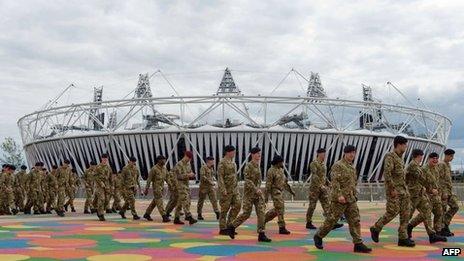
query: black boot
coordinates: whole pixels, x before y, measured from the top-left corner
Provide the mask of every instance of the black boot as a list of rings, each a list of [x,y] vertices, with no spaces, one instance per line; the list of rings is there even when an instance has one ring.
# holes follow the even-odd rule
[[[35,215],[39,215],[40,213],[40,211],[34,211],[33,214]]]
[[[313,230],[318,228],[311,223],[313,222],[306,222],[306,229],[310,229]]]
[[[175,218],[173,223],[179,225],[184,225],[185,223],[181,221],[179,217],[177,217]]]
[[[18,212],[18,210],[16,209],[12,209],[11,211],[13,215],[16,215]]]
[[[111,209],[112,213],[117,213],[118,211],[114,208]]]
[[[185,219],[189,221],[189,225],[192,225],[198,222],[198,221],[191,216],[189,216]]]
[[[444,227],[440,232],[439,234],[442,236],[446,237],[450,237],[454,235],[450,233],[452,232],[446,230]]]
[[[73,207],[71,207],[71,212],[76,212],[75,208]]]
[[[25,209],[24,212],[24,214],[31,214],[31,210],[29,209]]]
[[[133,220],[140,220],[140,217],[136,214],[134,215],[133,216]]]
[[[229,231],[227,229],[223,229],[219,231],[219,235],[229,235]]]
[[[398,242],[398,246],[410,247],[414,247],[415,245],[415,243],[409,239],[399,239]]]
[[[100,221],[106,221],[106,220],[103,214],[101,215],[97,215]]]
[[[91,214],[97,213],[97,210],[92,208],[90,211]]]
[[[215,212],[216,216],[216,219],[219,220],[220,216],[220,212]]]
[[[204,220],[204,218],[203,218],[201,213],[199,214],[198,215],[198,220]]]
[[[111,209],[106,209],[106,213],[109,214],[113,213]]]
[[[122,210],[120,212],[119,210],[119,214],[121,215],[121,218],[126,219],[125,213],[126,212]]]
[[[233,226],[228,226],[227,231],[230,238],[233,239],[235,238],[235,227]]]
[[[68,212],[68,204],[65,204],[64,207],[65,212]]]
[[[414,227],[410,224],[408,224],[407,228],[407,232],[408,238],[412,238],[412,232]]]
[[[162,218],[162,222],[165,223],[172,221],[171,220],[167,215],[163,215]]]
[[[336,223],[332,229],[332,230],[340,228],[344,226],[342,223]]]
[[[450,225],[445,225],[444,228],[451,236],[454,236],[454,233],[450,231],[449,226]]]
[[[143,216],[143,218],[149,221],[153,221],[153,220],[149,214],[147,213],[146,212]]]
[[[374,227],[370,227],[371,237],[374,242],[378,243],[379,241],[379,237],[380,231],[377,231]]]
[[[271,242],[272,240],[267,237],[264,232],[260,232],[258,238],[258,242]]]
[[[83,213],[86,214],[90,214],[90,210],[89,212],[88,209],[85,209]]]
[[[429,243],[434,244],[432,243],[441,242],[447,242],[447,238],[443,236],[439,235],[437,235],[436,233],[434,234],[429,235]]]
[[[64,211],[57,211],[57,215],[60,217],[64,217],[65,215]]]
[[[286,227],[279,227],[279,234],[289,235],[290,233],[291,232],[287,230]]]
[[[323,239],[316,234],[313,238],[314,244],[317,249],[323,249]]]
[[[369,253],[373,250],[362,243],[358,243],[354,245],[354,252],[361,253]]]

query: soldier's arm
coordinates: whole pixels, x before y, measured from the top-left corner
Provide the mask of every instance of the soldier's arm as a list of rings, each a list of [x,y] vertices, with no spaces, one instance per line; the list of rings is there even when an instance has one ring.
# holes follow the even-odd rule
[[[209,183],[207,177],[206,178],[207,173],[206,175],[207,170],[205,169],[208,168],[204,165],[203,165],[200,170],[200,184],[204,184]]]
[[[287,178],[285,178],[285,189],[294,196],[295,196],[295,193],[293,189],[288,182]]]
[[[146,181],[146,185],[145,190],[148,191],[150,187],[155,174],[155,171],[153,166],[149,172],[148,177]]]
[[[222,163],[221,162],[218,166],[218,189],[221,194],[225,194],[226,193],[224,181],[224,167]]]
[[[331,189],[332,201],[338,201],[338,200],[340,196],[344,196],[342,189],[343,184],[340,183],[343,183],[343,169],[337,164],[336,164],[332,167],[331,172]]]
[[[248,164],[247,164],[244,170],[244,180],[245,182],[244,186],[247,187],[248,187],[254,191],[257,191],[259,188],[254,185],[253,182],[252,178],[253,178],[252,170],[250,170],[250,168]]]
[[[264,195],[266,203],[268,201],[268,197],[271,193],[274,175],[272,170],[267,172],[266,180],[265,191],[265,195]]]
[[[177,164],[175,168],[175,169],[178,181],[179,180],[188,180],[189,178],[187,173],[182,173],[182,172],[179,166]]]
[[[385,183],[386,190],[389,192],[395,189],[392,173],[394,165],[393,159],[388,155],[386,155],[384,161],[384,168],[383,172]]]

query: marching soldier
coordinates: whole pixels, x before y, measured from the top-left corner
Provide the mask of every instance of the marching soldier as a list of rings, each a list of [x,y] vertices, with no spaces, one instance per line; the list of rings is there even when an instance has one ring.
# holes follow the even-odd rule
[[[240,211],[241,205],[240,194],[238,188],[236,163],[234,162],[235,152],[235,147],[228,144],[225,148],[225,154],[223,158],[220,162],[218,166],[218,184],[219,200],[221,211],[219,221],[219,235],[229,235],[227,228],[231,225],[232,221],[237,217]]]
[[[59,191],[57,178],[58,166],[54,165],[53,165],[50,173],[47,172],[46,179],[46,184],[47,190],[44,192],[47,194],[46,211],[47,214],[52,214],[51,210],[56,208],[56,202],[58,190]]]
[[[5,166],[4,171],[1,176],[0,179],[0,189],[1,193],[0,198],[1,196],[1,202],[0,206],[5,214],[10,215],[11,213],[15,216],[18,212],[18,211],[15,206],[13,190],[14,182],[14,172],[17,168],[13,165],[9,164]]]
[[[175,174],[174,169],[172,169],[172,170],[168,172],[168,177],[167,181],[169,193],[169,198],[168,202],[166,206],[166,214],[169,218],[171,216],[170,212],[171,213],[177,205],[178,197],[178,185],[176,173]]]
[[[411,219],[416,208],[419,212],[415,219],[416,224],[408,224],[407,231],[409,239],[412,237],[412,230],[418,223],[416,222],[423,222],[428,235],[430,243],[441,242],[447,242],[446,238],[436,233],[436,232],[433,228],[431,216],[431,211],[429,201],[425,193],[424,188],[426,185],[426,181],[420,165],[423,159],[424,152],[419,149],[414,149],[412,152],[412,159],[406,169],[405,179],[407,184],[411,202],[410,219]]]
[[[25,208],[26,187],[27,172],[26,174],[27,167],[24,164],[20,167],[20,171],[16,173],[15,178],[14,184],[15,202],[16,207],[19,211],[23,212]]]
[[[144,218],[149,221],[154,221],[150,216],[156,206],[161,216],[162,216],[163,222],[169,222],[171,221],[167,215],[164,208],[163,203],[164,182],[169,183],[168,171],[165,166],[166,158],[161,155],[156,158],[156,166],[152,167],[149,173],[144,194],[148,196],[148,192],[151,185],[153,185],[153,198],[145,213],[143,217]]]
[[[111,194],[113,198],[113,201],[111,209],[113,213],[117,213],[117,211],[120,211],[122,207],[121,204],[121,195],[122,185],[120,172],[118,173],[117,174],[116,172],[112,174],[112,192]]]
[[[261,159],[260,148],[255,147],[251,149],[251,161],[248,162],[244,170],[244,175],[245,181],[243,203],[243,211],[237,218],[233,220],[228,228],[229,235],[233,240],[235,236],[235,229],[238,227],[250,217],[254,205],[257,218],[257,224],[258,242],[272,242],[265,234],[265,211],[266,207],[262,190],[260,189],[261,183],[261,170],[260,165]]]
[[[45,210],[43,214],[45,214],[47,213],[46,208],[46,204],[49,200],[49,195],[48,191],[49,191],[47,179],[48,174],[48,170],[44,167],[42,165],[41,172],[41,206],[43,206],[44,210]]]
[[[353,239],[354,247],[354,252],[367,253],[371,252],[372,250],[363,244],[361,234],[359,210],[357,204],[357,190],[356,192],[357,177],[356,170],[353,164],[356,154],[356,148],[351,145],[347,145],[344,149],[344,154],[342,159],[338,161],[332,166],[331,173],[331,195],[330,193],[331,202],[329,210],[323,224],[316,233],[314,237],[314,243],[317,249],[323,249],[323,239],[333,228],[333,227],[343,214],[345,215],[349,226],[350,233]]]
[[[400,224],[398,230],[398,246],[410,247],[414,247],[415,243],[407,236],[407,228],[410,215],[410,200],[408,191],[405,180],[403,154],[407,148],[407,139],[401,136],[396,136],[394,139],[394,150],[387,153],[384,159],[384,175],[387,201],[386,206],[386,213],[378,219],[376,223],[370,228],[371,235],[373,242],[379,242],[379,235],[383,227],[399,214],[400,216]]]
[[[178,200],[176,208],[175,215],[174,224],[184,225],[184,222],[180,221],[180,213],[182,209],[185,213],[185,220],[189,222],[190,225],[197,223],[197,220],[192,217],[190,210],[190,205],[191,203],[189,185],[189,179],[195,177],[195,174],[192,172],[190,162],[193,157],[193,153],[190,151],[186,151],[182,160],[178,162],[174,168],[177,177],[178,183]]]
[[[328,212],[330,203],[329,198],[329,181],[327,180],[326,173],[327,173],[325,163],[326,150],[323,148],[319,148],[317,151],[317,155],[315,160],[311,163],[309,167],[311,175],[310,177],[309,192],[309,202],[306,217],[306,229],[317,229],[312,223],[312,218],[318,199],[323,209],[323,216],[326,217]],[[340,223],[334,224],[334,229],[339,228],[344,225]]]
[[[268,211],[265,215],[265,223],[266,223],[272,220],[276,217],[278,217],[279,234],[287,235],[291,233],[286,228],[284,217],[285,208],[283,194],[283,190],[286,190],[294,196],[295,194],[293,190],[288,183],[284,172],[283,165],[283,158],[276,154],[271,162],[271,166],[268,170],[266,180],[266,186],[265,201],[267,204],[269,194],[271,195],[273,202],[274,208]]]
[[[93,206],[96,211],[98,217],[101,222],[106,220],[104,216],[105,210],[107,206],[107,198],[110,193],[109,179],[111,178],[111,174],[112,172],[108,162],[108,154],[104,153],[106,154],[102,154],[100,164],[96,168],[94,174],[94,179],[95,189],[94,193]]]
[[[69,177],[71,174],[70,162],[68,159],[64,159],[62,164],[59,168],[58,167],[56,179],[57,178],[58,189],[57,198],[57,202],[55,207],[56,213],[57,211],[58,216],[64,217],[64,213],[65,213],[64,207],[66,195],[66,188],[68,184]]]
[[[95,161],[91,161],[89,166],[84,172],[82,178],[84,183],[85,189],[85,193],[86,199],[84,205],[84,214],[91,214],[90,210],[93,209],[92,202],[92,197],[94,193],[94,178],[97,164]]]
[[[68,198],[68,200],[64,206],[64,207],[67,212],[69,205],[71,208],[71,212],[76,212],[76,211],[74,207],[74,200],[80,185],[80,181],[76,171],[75,169],[72,169],[68,180],[68,184],[66,189],[66,193]]]
[[[43,208],[44,204],[43,205],[42,186],[42,176],[41,172],[44,165],[42,162],[37,162],[33,168],[28,175],[28,181],[29,187],[28,196],[29,200],[28,204],[26,208],[27,213],[29,213],[32,206],[34,215],[40,214],[45,212]]]
[[[455,151],[451,149],[446,149],[444,152],[444,161],[438,164],[439,176],[439,182],[441,190],[442,203],[443,217],[443,228],[440,234],[447,236],[454,236],[454,233],[450,232],[449,226],[453,217],[459,210],[458,200],[457,196],[453,193],[452,188],[451,171],[451,167],[450,163],[454,158]]]
[[[135,198],[137,191],[137,187],[141,191],[139,179],[140,175],[138,170],[136,164],[137,159],[134,157],[130,157],[127,165],[123,168],[121,172],[122,188],[122,193],[124,200],[124,204],[119,212],[119,213],[124,220],[126,218],[125,213],[128,207],[129,207],[133,216],[133,220],[138,220],[141,218],[137,214],[135,207]]]
[[[203,165],[200,170],[200,175],[199,198],[197,206],[198,220],[204,220],[202,214],[202,210],[205,198],[208,197],[212,205],[214,211],[216,215],[216,219],[219,219],[219,212],[217,202],[216,194],[214,188],[215,184],[214,183],[214,157],[206,157],[206,164]]]

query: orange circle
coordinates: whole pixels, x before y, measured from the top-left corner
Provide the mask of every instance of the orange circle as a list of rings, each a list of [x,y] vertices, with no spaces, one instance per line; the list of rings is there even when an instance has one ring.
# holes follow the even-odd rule
[[[88,239],[79,239],[49,238],[44,238],[40,239],[33,239],[31,243],[35,245],[43,247],[64,248],[74,248],[85,247],[94,246],[96,245],[96,241]]]
[[[279,260],[285,261],[292,260],[314,260],[318,257],[302,252],[304,253],[294,253],[282,252],[266,251],[264,252],[260,252],[244,253],[236,255],[234,258],[238,260],[250,261],[261,260],[270,260],[274,261]]]
[[[42,258],[63,259],[77,259],[86,258],[89,256],[97,255],[100,253],[99,252],[91,250],[85,250],[79,249],[81,250],[71,249],[57,249],[53,250],[36,250],[26,251],[22,254],[30,256],[32,259],[37,258]]]

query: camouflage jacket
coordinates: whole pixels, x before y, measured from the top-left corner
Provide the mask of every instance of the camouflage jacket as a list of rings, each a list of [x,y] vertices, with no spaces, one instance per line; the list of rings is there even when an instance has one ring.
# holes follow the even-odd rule
[[[94,183],[96,187],[103,188],[107,190],[111,190],[112,185],[111,178],[112,173],[111,169],[109,165],[100,163],[96,168],[94,174]]]
[[[140,175],[138,170],[135,164],[133,165],[128,164],[122,169],[121,174],[121,178],[123,182],[122,185],[125,190],[135,189],[136,187],[140,187],[139,179]]]
[[[451,171],[451,167],[449,163],[443,162],[438,163],[439,179],[438,181],[441,191],[442,196],[448,197],[448,196],[452,195],[452,188]]]
[[[425,187],[426,182],[425,179],[425,175],[422,170],[421,167],[416,161],[412,160],[408,165],[406,168],[405,180],[411,197],[419,197],[423,195]]]
[[[58,184],[58,187],[61,189],[66,189],[69,183],[69,178],[71,174],[71,168],[67,167],[60,166],[57,171],[57,176],[56,176]]]
[[[15,176],[15,188],[19,189],[23,191],[26,191],[27,187],[27,174],[25,170],[22,170],[18,172],[17,173]]]
[[[286,190],[292,194],[294,194],[294,192],[288,183],[287,179],[284,173],[284,169],[273,166],[271,166],[268,170],[266,180],[266,186],[265,199],[270,194],[273,196],[277,196],[281,195],[283,190],[285,189]]]
[[[357,175],[356,170],[353,165],[344,159],[341,159],[334,164],[331,169],[331,201],[338,202],[338,197],[343,196],[348,203],[352,203],[357,201],[357,192],[356,188],[357,184]]]
[[[324,163],[325,162],[321,162],[316,159],[309,165],[311,175],[309,187],[309,191],[318,191],[321,189],[326,189],[325,185],[329,183],[326,177],[326,172],[327,174],[326,167]]]
[[[435,189],[439,190],[438,183],[438,171],[436,166],[434,167],[432,167],[427,164],[425,164],[422,169],[422,170],[424,174],[425,186],[427,193],[432,194],[432,190]]]
[[[214,187],[215,183],[214,182],[214,177],[213,175],[214,169],[209,167],[205,164],[201,166],[200,173],[200,187],[206,187],[204,188]]]
[[[244,181],[245,179],[244,188],[244,194],[248,197],[255,197],[257,194],[257,192],[260,188],[262,179],[261,178],[261,172],[260,165],[256,164],[252,161],[251,161],[246,164],[244,171]]]
[[[48,174],[46,176],[46,180],[48,191],[48,192],[53,194],[57,193],[58,189],[58,185],[57,176],[56,177],[57,170],[53,170]]]
[[[178,162],[174,168],[174,171],[176,175],[178,183],[178,189],[188,189],[189,185],[189,179],[188,174],[192,172],[190,163],[191,162],[182,160]]]
[[[30,191],[40,192],[42,188],[42,176],[41,171],[37,170],[34,168],[33,168],[28,175],[29,179],[28,178],[29,187]]]
[[[172,170],[168,172],[167,184],[168,184],[169,191],[173,192],[178,190],[177,189],[178,185],[176,173],[175,172],[173,168]]]
[[[6,173],[2,173],[0,177],[0,190],[2,191],[13,192],[14,182],[15,184],[14,174],[12,173],[8,173],[4,172]]]
[[[82,179],[84,183],[84,185],[86,189],[90,189],[94,187],[94,180],[95,172],[96,168],[91,166],[85,170],[83,174]]]
[[[399,194],[406,195],[408,194],[407,187],[405,181],[404,164],[403,160],[397,153],[393,152],[389,152],[385,155],[384,162],[384,166],[383,173],[385,181],[385,184],[387,195],[389,195],[391,191],[396,190]]]
[[[218,191],[222,194],[226,193],[229,194],[233,194],[238,192],[238,187],[236,171],[236,163],[232,160],[226,158],[222,158],[218,165]]]
[[[168,171],[167,170],[165,166],[159,166],[157,163],[156,165],[152,167],[149,173],[148,178],[146,184],[146,188],[148,190],[152,184],[153,187],[153,194],[155,198],[162,198],[164,187],[164,182],[169,183]]]

